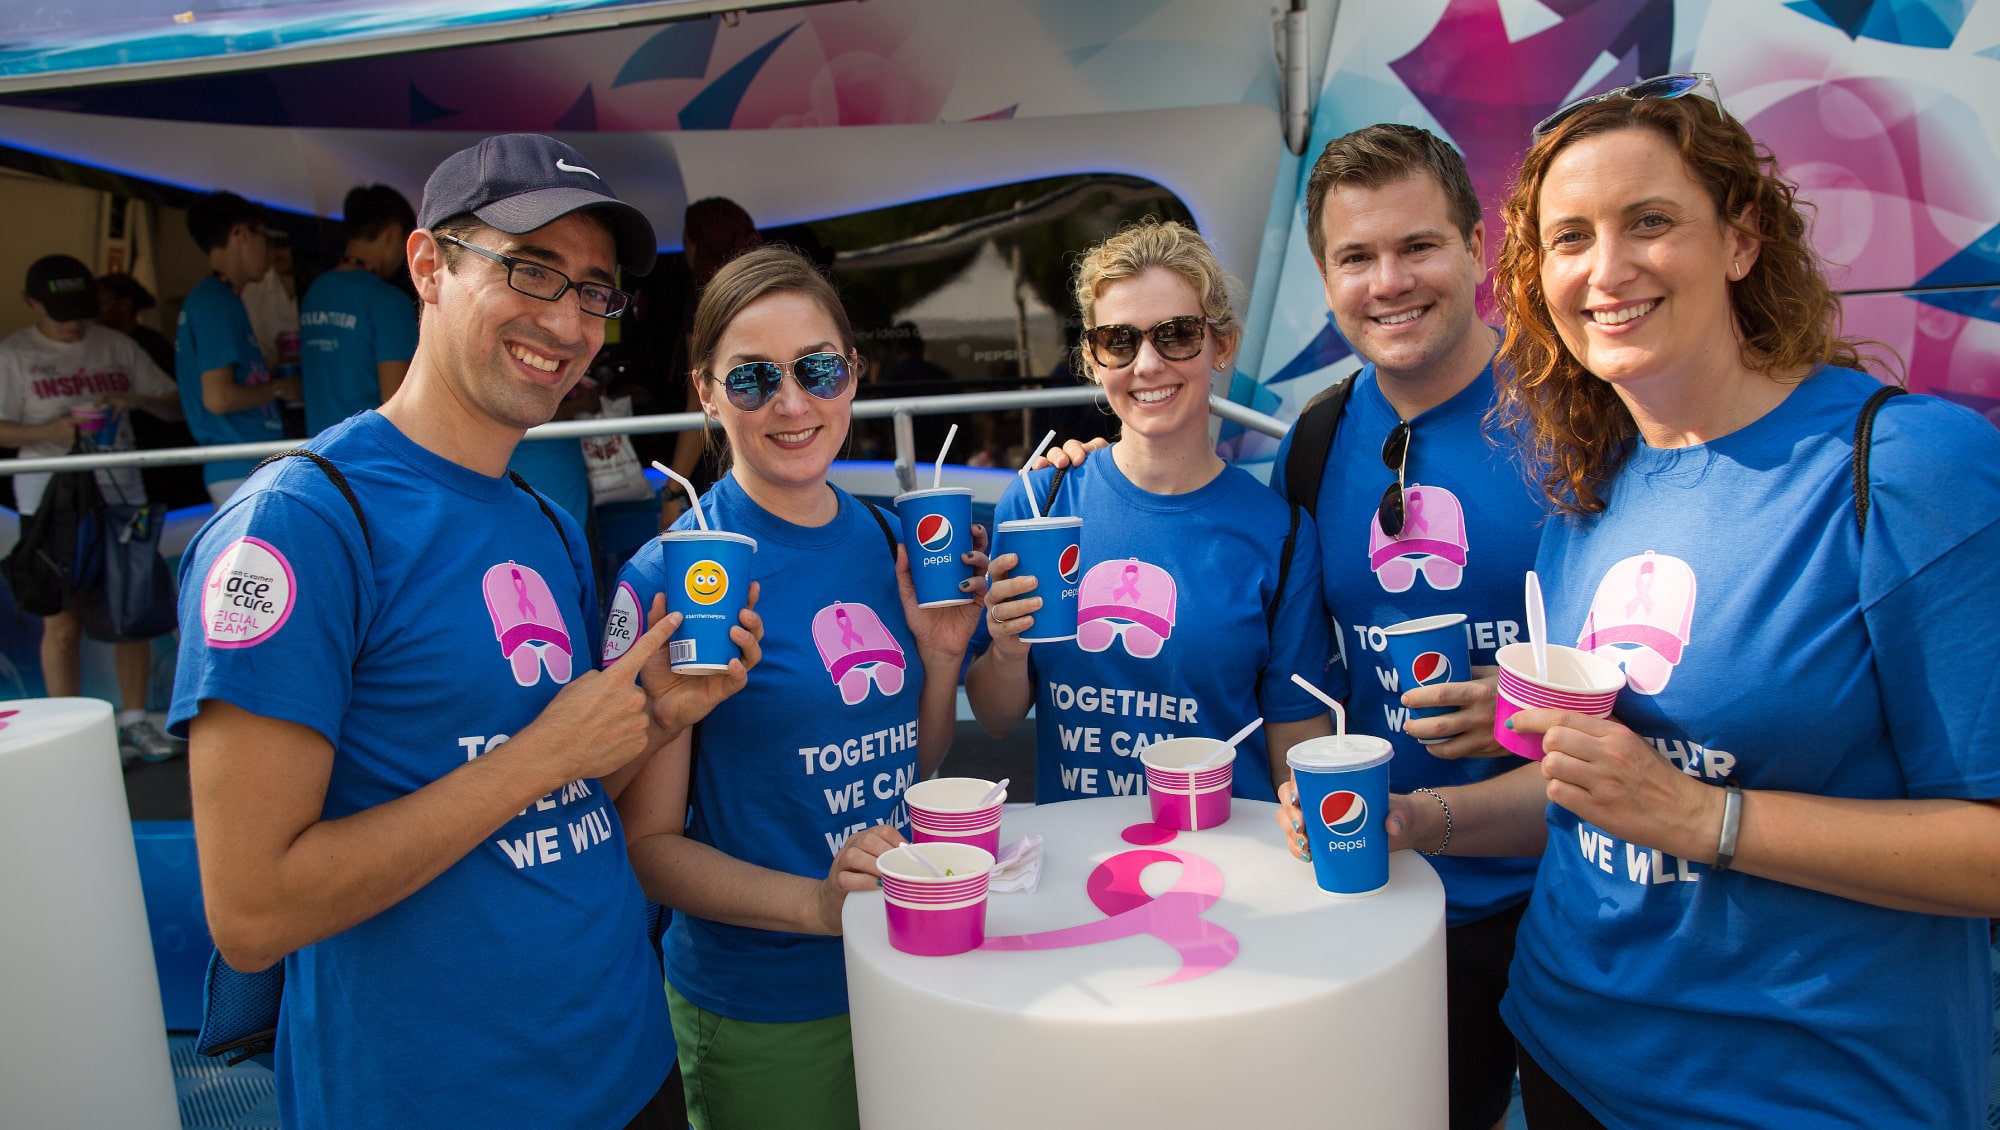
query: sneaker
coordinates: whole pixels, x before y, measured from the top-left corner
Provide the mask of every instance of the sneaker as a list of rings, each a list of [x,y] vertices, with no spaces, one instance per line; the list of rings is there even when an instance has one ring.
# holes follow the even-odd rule
[[[122,760],[130,761],[135,758],[146,763],[157,763],[169,760],[185,751],[185,744],[166,735],[149,720],[143,720],[123,727],[119,733],[120,751]]]

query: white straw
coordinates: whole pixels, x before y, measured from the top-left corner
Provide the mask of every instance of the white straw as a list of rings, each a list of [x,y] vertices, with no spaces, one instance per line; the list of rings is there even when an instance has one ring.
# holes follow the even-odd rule
[[[689,500],[689,506],[694,515],[701,530],[708,531],[709,527],[698,500],[695,488],[691,482],[667,466],[656,460],[651,465],[677,483],[683,488]]]
[[[911,857],[915,859],[935,877],[945,877],[945,870],[940,867],[928,857],[918,850],[913,841],[907,841],[902,845]]]
[[[1028,470],[1035,460],[1041,457],[1056,435],[1055,430],[1050,430],[1039,443],[1017,473],[1021,476],[1033,516],[1038,520],[1043,517],[1033,490],[1027,481]]]
[[[934,466],[933,489],[941,487],[942,469],[950,447],[956,435],[958,428],[958,423],[952,423],[944,440]]]
[[[1329,707],[1335,715],[1337,724],[1336,735],[1344,742],[1346,726],[1345,710],[1341,703],[1329,696],[1298,674],[1292,674],[1292,681]]]

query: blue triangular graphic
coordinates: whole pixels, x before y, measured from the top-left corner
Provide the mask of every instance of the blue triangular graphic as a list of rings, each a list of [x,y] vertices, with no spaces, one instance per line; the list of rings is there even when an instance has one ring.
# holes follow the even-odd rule
[[[1341,335],[1329,313],[1326,324],[1310,343],[1268,379],[1265,383],[1272,386],[1302,377],[1321,370],[1350,355],[1353,351]]]
[[[796,23],[728,69],[686,104],[678,116],[679,125],[685,130],[708,129],[725,130],[729,128],[742,97],[762,66],[785,40],[801,25]]]
[[[1918,280],[1916,285],[1920,287],[1966,285],[2000,285],[2000,226],[1996,226]]]
[[[1852,39],[1866,38],[1920,48],[1949,48],[1963,25],[1968,5],[1964,0],[1794,0],[1785,7],[1838,28]]]
[[[409,119],[411,125],[420,125],[454,115],[461,111],[439,105],[428,97],[412,81],[408,84],[409,102]]]
[[[587,132],[596,130],[596,121],[593,91],[591,85],[587,84],[582,93],[569,109],[556,119],[552,125],[553,129],[559,131],[582,131]]]
[[[1859,36],[1874,4],[1874,0],[1795,0],[1784,6],[1809,17],[1840,29],[1852,39]]]
[[[641,81],[672,78],[701,78],[705,75],[720,23],[719,17],[712,16],[707,19],[671,25],[648,39],[623,64],[612,84],[614,88]]]

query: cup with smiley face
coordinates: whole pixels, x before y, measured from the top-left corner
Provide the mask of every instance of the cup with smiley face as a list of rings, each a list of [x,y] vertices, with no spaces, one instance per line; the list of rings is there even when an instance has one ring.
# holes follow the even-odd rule
[[[667,610],[681,612],[683,621],[668,644],[670,666],[676,673],[712,673],[726,670],[730,661],[740,656],[740,650],[728,635],[746,604],[750,582],[750,560],[757,547],[754,538],[724,531],[683,530],[660,534],[663,553]]]

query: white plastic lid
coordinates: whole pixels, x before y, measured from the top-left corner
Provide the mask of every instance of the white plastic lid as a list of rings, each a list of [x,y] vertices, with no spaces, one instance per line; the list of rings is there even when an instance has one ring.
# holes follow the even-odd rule
[[[758,543],[749,536],[726,531],[692,530],[668,531],[657,535],[660,541],[677,541],[718,540],[736,542],[748,545],[754,553]]]
[[[951,487],[936,487],[919,489],[901,493],[896,496],[894,500],[898,505],[905,500],[924,497],[958,494],[970,497],[975,493],[969,488]]]
[[[1373,767],[1389,760],[1393,755],[1393,747],[1388,740],[1370,735],[1349,733],[1343,738],[1330,735],[1311,739],[1293,746],[1286,756],[1287,765],[1295,769],[1314,770],[1355,770]]]
[[[1069,526],[1080,526],[1083,519],[1073,516],[1046,516],[1041,518],[1025,518],[1011,520],[999,523],[998,528],[1000,532],[1058,528]]]

